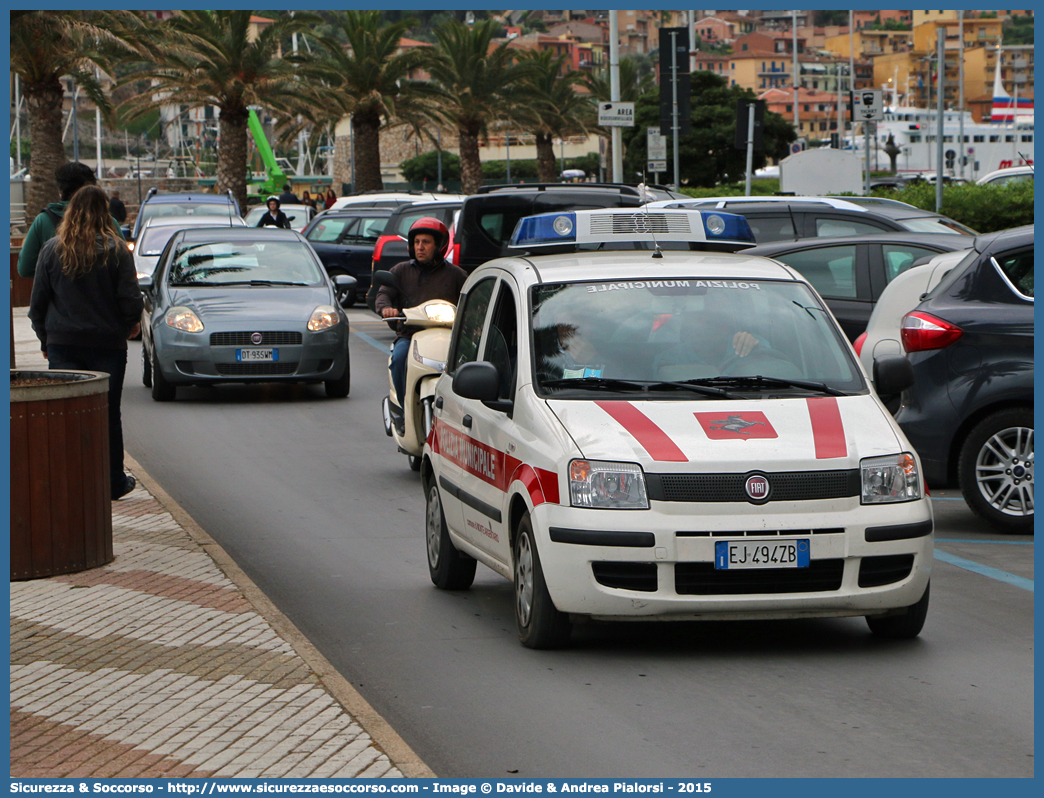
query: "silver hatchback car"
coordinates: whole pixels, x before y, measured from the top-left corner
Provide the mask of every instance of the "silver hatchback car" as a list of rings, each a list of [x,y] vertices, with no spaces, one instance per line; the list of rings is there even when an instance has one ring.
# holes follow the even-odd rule
[[[250,228],[185,229],[172,236],[153,275],[139,278],[145,301],[142,323],[143,382],[157,401],[174,400],[178,385],[197,385],[227,382],[292,382],[323,383],[328,397],[347,397],[350,381],[347,316],[335,301],[335,288],[313,251],[301,235],[291,230],[255,230]],[[336,280],[354,282],[354,278],[344,275]]]

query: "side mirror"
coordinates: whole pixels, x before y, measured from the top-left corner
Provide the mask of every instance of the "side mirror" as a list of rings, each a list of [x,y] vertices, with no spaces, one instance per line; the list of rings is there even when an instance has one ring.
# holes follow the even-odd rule
[[[384,270],[373,271],[372,278],[371,277],[373,283],[380,287],[386,287],[394,289],[397,289],[398,285],[395,277],[390,271]]]
[[[463,364],[453,376],[452,387],[454,393],[463,398],[477,400],[493,410],[510,414],[513,407],[512,401],[498,399],[500,383],[500,375],[496,366],[487,361],[480,361]]]
[[[336,274],[333,279],[334,284],[339,288],[349,288],[357,285],[357,279],[351,275],[343,274]]]
[[[905,356],[897,355],[888,355],[874,360],[873,369],[873,376],[875,388],[878,394],[882,396],[899,394],[914,384],[914,373],[911,364]]]
[[[294,221],[296,218],[296,216],[287,216],[287,220],[290,221]]]
[[[140,289],[144,292],[150,292],[154,285],[153,275],[143,275],[138,277],[138,284]]]

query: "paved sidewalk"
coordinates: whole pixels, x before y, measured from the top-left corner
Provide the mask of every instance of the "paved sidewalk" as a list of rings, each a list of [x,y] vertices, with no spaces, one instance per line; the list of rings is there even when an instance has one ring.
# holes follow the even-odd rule
[[[111,565],[74,574],[10,583],[10,629],[11,777],[429,777],[435,775],[239,569],[227,554],[128,457],[128,469],[138,477],[138,488],[112,506],[115,561]],[[22,311],[15,309],[16,362],[19,368],[45,367]]]

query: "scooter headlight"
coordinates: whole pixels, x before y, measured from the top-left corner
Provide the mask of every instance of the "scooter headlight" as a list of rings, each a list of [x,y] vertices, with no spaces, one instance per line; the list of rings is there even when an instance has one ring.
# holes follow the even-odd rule
[[[455,307],[451,304],[443,302],[437,303],[430,303],[424,306],[424,311],[429,321],[438,323],[451,324],[455,321]]]

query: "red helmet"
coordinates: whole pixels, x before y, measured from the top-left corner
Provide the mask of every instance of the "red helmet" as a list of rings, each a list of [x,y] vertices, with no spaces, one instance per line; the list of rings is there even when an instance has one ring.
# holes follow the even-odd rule
[[[414,237],[419,233],[426,233],[432,235],[435,239],[439,257],[444,258],[448,249],[449,232],[445,224],[433,217],[423,217],[412,224],[408,232],[408,252],[411,259],[415,258],[414,247]]]

